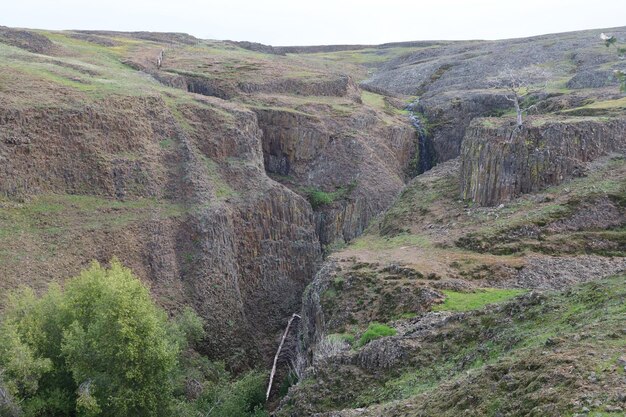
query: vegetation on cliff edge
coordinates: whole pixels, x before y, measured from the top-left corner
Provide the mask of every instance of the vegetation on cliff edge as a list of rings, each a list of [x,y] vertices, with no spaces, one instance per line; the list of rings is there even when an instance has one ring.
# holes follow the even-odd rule
[[[195,352],[194,347],[205,336],[201,319],[190,309],[185,310],[172,320],[168,320],[165,312],[154,304],[146,287],[125,267],[114,259],[109,270],[95,262],[78,276],[67,281],[64,289],[53,283],[41,298],[28,288],[12,293],[0,329],[0,406],[4,416],[147,416],[232,416],[265,415],[262,409],[264,376],[252,371],[234,382],[221,363],[213,363]]]

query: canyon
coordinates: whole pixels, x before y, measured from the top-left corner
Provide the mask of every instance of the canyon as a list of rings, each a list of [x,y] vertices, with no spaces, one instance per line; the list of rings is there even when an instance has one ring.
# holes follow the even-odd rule
[[[435,41],[353,46],[278,47],[246,42],[204,40],[177,33],[30,30],[0,27],[0,290],[4,293],[26,284],[41,293],[50,284],[76,275],[94,259],[106,265],[115,256],[147,284],[154,299],[172,315],[191,307],[206,323],[200,352],[237,373],[254,368],[269,369],[286,323],[294,313],[301,315],[279,360],[278,381],[296,374],[299,382],[281,394],[275,386],[269,404],[277,416],[568,415],[586,408],[617,415],[626,409],[622,360],[626,245],[626,99],[613,72],[623,64],[599,39],[600,31],[626,38],[626,27],[496,41]],[[504,69],[542,66],[551,74],[522,127],[516,126],[513,106],[490,81]],[[386,324],[394,333],[363,344],[357,342],[374,322]],[[456,310],[447,304],[459,296],[492,296],[478,307]],[[545,314],[556,322],[566,315],[573,317],[560,332],[537,318]],[[589,350],[606,364],[601,370],[583,353]],[[565,363],[576,363],[576,372],[566,377]],[[484,391],[491,381],[500,387],[489,394]],[[590,371],[603,383],[588,383]]]

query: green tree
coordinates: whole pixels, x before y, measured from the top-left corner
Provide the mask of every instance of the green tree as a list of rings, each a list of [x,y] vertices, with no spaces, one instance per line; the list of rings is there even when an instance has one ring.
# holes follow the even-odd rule
[[[12,295],[0,333],[0,365],[7,390],[21,401],[26,416],[156,416],[165,414],[172,396],[172,377],[180,350],[179,341],[170,333],[166,315],[152,301],[146,287],[117,261],[113,260],[108,270],[95,263],[79,276],[68,281],[64,291],[54,285],[39,299],[29,289]],[[187,322],[197,331],[197,324],[187,317]]]
[[[264,408],[265,374],[254,370],[234,379],[221,362],[212,362],[196,350],[205,336],[203,321],[188,307],[171,320],[167,320],[166,314],[153,303],[146,287],[117,261],[113,260],[108,270],[96,263],[78,276],[67,281],[63,291],[59,285],[51,285],[46,293],[38,298],[30,288],[10,295],[5,317],[0,325],[0,416],[24,417],[155,417],[162,416],[193,417],[262,417],[268,415]]]

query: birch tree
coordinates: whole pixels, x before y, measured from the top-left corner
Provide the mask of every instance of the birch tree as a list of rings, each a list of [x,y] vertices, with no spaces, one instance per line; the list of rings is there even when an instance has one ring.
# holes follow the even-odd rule
[[[516,111],[517,127],[523,126],[523,115],[537,105],[529,102],[529,98],[536,96],[545,91],[549,77],[549,73],[545,70],[536,66],[531,66],[519,69],[507,66],[495,77],[490,81],[493,88],[503,92],[505,98],[509,101],[513,103]]]
[[[622,47],[617,45],[617,38],[612,35],[608,35],[604,33],[601,33],[600,37],[602,41],[604,41],[606,47],[609,48],[612,46],[615,46],[618,55],[618,59],[623,60],[626,58],[626,47]],[[620,83],[620,91],[626,92],[626,72],[619,69],[614,70],[614,74]]]

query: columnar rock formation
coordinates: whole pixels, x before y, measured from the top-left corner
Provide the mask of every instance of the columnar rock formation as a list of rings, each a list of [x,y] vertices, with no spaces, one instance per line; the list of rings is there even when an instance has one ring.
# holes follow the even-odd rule
[[[80,235],[80,241],[61,243],[56,254],[67,262],[62,275],[76,273],[84,263],[94,258],[106,263],[112,256],[117,256],[141,276],[152,282],[154,292],[162,296],[162,302],[177,309],[182,303],[191,304],[206,318],[212,336],[205,348],[215,354],[228,357],[234,344],[251,360],[259,353],[270,352],[274,344],[264,336],[282,325],[281,316],[298,309],[301,291],[316,270],[321,248],[315,230],[313,212],[305,199],[267,177],[263,168],[261,136],[254,113],[213,100],[209,107],[188,106],[179,109],[189,126],[183,129],[160,97],[106,100],[78,111],[55,108],[15,111],[2,108],[0,118],[0,190],[1,194],[27,201],[39,195],[81,194],[130,201],[145,199],[154,207],[149,220],[129,219],[132,238],[125,232],[110,232],[95,225],[91,233]],[[38,285],[58,276],[54,263],[33,261],[25,268],[15,269],[16,279]],[[188,214],[171,218],[159,207],[164,204],[180,204]],[[79,251],[82,261],[74,265],[66,252]],[[82,225],[77,223],[75,233],[82,233]]]
[[[223,358],[242,368],[270,358],[275,348],[273,337],[284,328],[284,318],[299,310],[302,291],[318,270],[324,245],[357,237],[372,218],[388,207],[405,183],[407,166],[416,147],[416,136],[407,119],[395,109],[363,104],[361,92],[350,75],[283,57],[252,53],[225,42],[208,43],[182,34],[90,32],[59,32],[54,35],[0,28],[0,56],[4,59],[0,77],[0,101],[0,243],[0,264],[6,279],[0,280],[0,289],[7,290],[26,283],[41,291],[48,283],[74,275],[94,259],[106,264],[114,255],[149,284],[159,302],[173,312],[189,304],[206,319],[209,337],[203,345],[210,357]],[[314,208],[306,198],[308,188],[334,195],[332,203]],[[165,49],[158,69],[154,60]]]
[[[509,125],[493,127],[494,119],[476,119],[468,129],[461,150],[462,165],[461,169],[462,197],[483,205],[495,205],[512,199],[522,194],[540,190],[551,185],[557,185],[570,178],[583,175],[586,163],[602,155],[615,151],[624,151],[626,147],[626,120],[622,118],[607,120],[588,118],[573,120],[535,120],[536,125],[531,124],[520,129]]]
[[[388,206],[404,185],[410,160],[416,152],[417,140],[415,131],[408,124],[392,123],[388,124],[372,111],[359,112],[343,118],[333,118],[318,112],[311,114],[280,109],[255,109],[263,134],[262,138],[265,169],[278,180],[300,191],[313,188],[325,191],[336,196],[333,202],[317,208],[315,216],[317,233],[323,245],[349,241],[363,232],[372,218]]]

